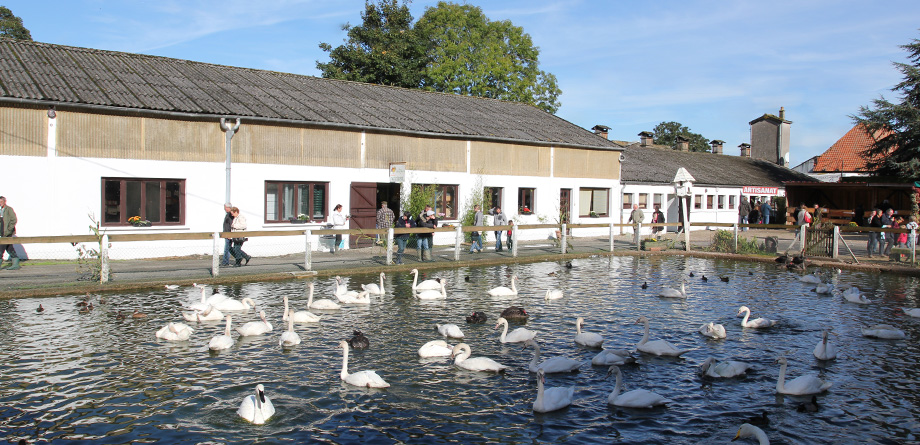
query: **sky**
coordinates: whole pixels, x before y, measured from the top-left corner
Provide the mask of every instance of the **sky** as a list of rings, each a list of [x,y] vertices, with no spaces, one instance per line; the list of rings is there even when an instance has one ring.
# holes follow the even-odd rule
[[[562,91],[558,116],[588,130],[598,123],[610,127],[610,139],[636,141],[640,131],[650,131],[661,122],[676,121],[709,139],[724,139],[726,154],[738,154],[737,145],[750,142],[750,121],[766,113],[777,114],[782,106],[791,125],[791,167],[824,152],[853,126],[852,116],[876,98],[899,99],[890,89],[903,78],[891,62],[906,62],[906,52],[899,47],[920,37],[920,1],[808,0],[741,1],[725,0],[598,1],[578,0],[456,0],[479,6],[491,20],[509,20],[529,34],[540,51],[540,69],[555,75]],[[36,41],[82,47],[155,55],[203,62],[317,76],[316,62],[330,60],[318,43],[342,44],[346,36],[342,25],[360,25],[365,0],[226,0],[218,2],[207,0],[0,0],[22,19]],[[415,0],[409,7],[416,19],[438,1]]]

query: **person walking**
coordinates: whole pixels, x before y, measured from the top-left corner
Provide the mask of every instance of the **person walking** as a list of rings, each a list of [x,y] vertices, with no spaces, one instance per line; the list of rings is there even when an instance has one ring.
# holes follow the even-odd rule
[[[895,227],[894,210],[893,208],[889,208],[881,215],[881,223],[883,228],[891,228]],[[891,249],[895,244],[897,236],[894,232],[887,232],[884,234],[885,242],[884,252],[880,254],[884,256],[890,255]]]
[[[491,209],[489,213],[493,216],[493,226],[498,226],[507,225],[507,221],[506,217],[502,212],[501,206],[496,206],[495,208]],[[496,244],[495,251],[498,252],[502,251],[502,231],[497,229],[494,233],[496,237]]]
[[[7,205],[7,201],[4,196],[0,196],[0,236],[7,238],[12,237],[16,234],[17,217],[13,208]],[[16,270],[20,269],[20,259],[16,253],[14,244],[4,244],[0,246],[0,263],[2,259],[3,252],[7,252],[11,263],[5,270]]]
[[[770,224],[772,217],[773,208],[770,205],[768,200],[765,200],[761,205],[761,215],[763,224],[766,225]]]
[[[881,255],[882,251],[882,232],[869,232],[869,237],[867,245],[868,257],[872,258],[874,252],[878,249],[878,254]],[[881,228],[882,224],[881,220],[882,212],[880,209],[876,208],[870,212],[870,216],[868,218],[868,227],[875,228]]]
[[[376,229],[388,229],[392,227],[395,221],[395,216],[392,210],[388,209],[388,204],[386,201],[382,201],[380,205],[381,206],[377,213],[376,218]],[[377,236],[379,241],[379,234],[378,236]]]
[[[228,201],[224,206],[225,215],[223,221],[222,232],[232,232],[233,215],[231,214],[232,204]],[[231,253],[232,242],[230,238],[225,238],[225,242],[224,251],[220,265],[223,266],[229,266]]]
[[[395,264],[402,264],[402,257],[411,234],[405,233],[401,233],[394,236],[398,247]],[[410,212],[406,211],[395,223],[395,228],[415,228],[416,224]]]
[[[750,224],[759,224],[761,216],[760,209],[759,211],[760,206],[756,204],[752,206],[752,209],[748,216],[748,220]]]
[[[247,266],[252,258],[242,250],[242,246],[247,239],[244,237],[232,238],[232,245],[231,249],[235,262],[234,267],[241,267],[244,259]],[[241,232],[247,230],[247,222],[245,217],[240,214],[240,210],[236,207],[232,207],[230,212],[233,217],[233,221],[231,227],[231,232]]]
[[[654,211],[653,211],[651,223],[653,224],[660,223],[665,223],[665,216],[661,210],[659,204],[655,204]],[[653,227],[652,232],[656,237],[658,233],[663,231],[665,229],[659,226],[657,227]]]
[[[471,247],[468,253],[474,253],[474,251],[481,252],[482,250],[482,242],[480,233],[478,231],[474,231],[470,233],[471,239]],[[474,211],[473,226],[482,226],[484,217],[483,213],[481,209],[480,205],[474,205]]]
[[[343,214],[343,207],[341,204],[337,204],[334,208],[334,210],[331,216],[331,222],[334,229],[342,229],[350,218],[350,216]],[[335,254],[337,249],[339,248],[343,238],[341,234],[336,234],[335,237],[334,243],[331,249],[331,253]]]
[[[747,197],[742,195],[740,199],[739,210],[739,224],[749,224],[749,215],[752,209],[752,207]],[[744,227],[740,230],[747,231],[749,227]]]

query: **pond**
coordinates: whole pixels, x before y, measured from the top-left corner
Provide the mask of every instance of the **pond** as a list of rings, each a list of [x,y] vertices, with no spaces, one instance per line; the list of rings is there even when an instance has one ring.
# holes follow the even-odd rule
[[[837,288],[833,295],[818,295],[794,273],[765,264],[678,257],[599,257],[571,261],[571,268],[556,262],[436,271],[422,276],[447,279],[447,301],[419,301],[411,295],[412,275],[402,273],[387,276],[386,295],[373,297],[371,305],[315,312],[323,316],[322,322],[295,326],[304,342],[287,350],[280,348],[282,296],[289,296],[293,309],[306,310],[306,281],[251,283],[213,288],[235,298],[252,297],[275,328],[268,335],[241,338],[234,332],[234,347],[217,353],[208,351],[208,340],[224,331],[224,322],[189,323],[196,330],[187,342],[160,342],[153,333],[170,321],[181,321],[181,307],[199,298],[201,292],[191,287],[120,295],[93,295],[94,310],[83,313],[76,307],[82,296],[0,301],[0,438],[61,443],[327,442],[331,443],[554,442],[593,443],[728,443],[746,419],[766,413],[771,422],[763,428],[773,443],[914,443],[920,430],[919,319],[910,319],[899,308],[918,306],[915,277],[832,270],[827,276]],[[651,339],[664,339],[689,351],[678,359],[636,354],[637,363],[621,366],[625,391],[644,387],[674,401],[669,406],[644,410],[609,407],[606,400],[615,383],[606,366],[592,366],[590,360],[598,351],[574,345],[577,316],[585,317],[584,330],[601,334],[609,348],[634,348],[644,333],[638,317],[650,318]],[[494,323],[500,311],[512,305],[524,307],[531,315],[524,327],[537,331],[543,358],[561,355],[586,362],[577,373],[546,375],[546,386],[574,386],[573,405],[548,414],[533,413],[537,376],[527,370],[534,349],[500,342]],[[448,359],[419,359],[417,349],[425,343],[439,338],[437,323],[459,324],[474,356],[489,357],[510,368],[503,375],[460,370]],[[776,395],[779,356],[787,357],[789,378],[812,373],[834,384],[818,397],[818,412],[798,412],[795,407],[811,397]],[[365,332],[371,348],[350,352],[349,371],[376,370],[391,386],[383,390],[353,387],[340,381],[342,353],[337,344],[356,329]],[[235,415],[238,407],[260,382],[278,412],[264,425],[251,425]],[[745,377],[715,380],[699,378],[698,367],[709,356],[750,362],[752,368]],[[824,329],[832,329],[841,353],[836,361],[820,362],[811,354]],[[861,337],[861,326],[886,322],[906,332],[907,340],[878,340]],[[750,307],[754,315],[780,321],[770,329],[743,329],[736,315],[741,304]],[[864,290],[873,303],[859,306],[842,299],[841,290],[853,284]],[[709,320],[726,326],[727,339],[711,341],[696,331]],[[518,275],[519,296],[493,298],[485,292],[494,286],[509,285],[511,276]],[[686,285],[687,300],[658,298],[661,287],[677,287],[682,280]],[[330,298],[334,281],[317,279],[315,297]],[[234,326],[258,319],[257,311],[234,313]],[[475,310],[488,314],[485,324],[467,324],[464,317]],[[376,281],[376,276],[349,276],[349,289]],[[562,289],[563,299],[543,300],[546,289]],[[138,309],[147,318],[117,318]]]

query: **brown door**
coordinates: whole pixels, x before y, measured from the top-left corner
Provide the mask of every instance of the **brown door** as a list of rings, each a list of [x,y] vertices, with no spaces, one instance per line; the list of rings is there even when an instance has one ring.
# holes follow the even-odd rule
[[[560,216],[559,214],[560,223],[568,224],[570,223],[571,207],[571,189],[561,189],[560,192],[560,210],[559,208]]]
[[[356,183],[351,183],[350,204],[351,208],[346,211],[351,215],[349,229],[375,229],[376,223],[376,207],[377,183]],[[351,235],[349,238],[349,248],[366,247],[372,246],[375,240],[374,235]]]

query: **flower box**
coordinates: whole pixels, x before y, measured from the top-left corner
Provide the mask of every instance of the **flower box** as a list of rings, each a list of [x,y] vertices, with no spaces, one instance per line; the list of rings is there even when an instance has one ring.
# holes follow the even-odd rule
[[[668,249],[670,243],[667,241],[642,241],[642,250],[651,251],[663,251]]]
[[[295,218],[291,217],[293,218],[289,218],[289,222],[292,224],[304,224],[308,223],[308,220]]]

